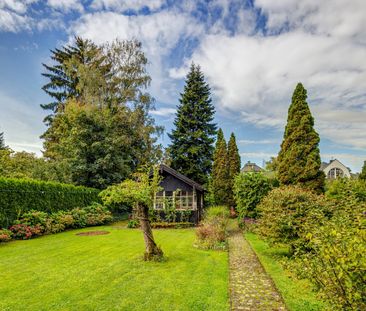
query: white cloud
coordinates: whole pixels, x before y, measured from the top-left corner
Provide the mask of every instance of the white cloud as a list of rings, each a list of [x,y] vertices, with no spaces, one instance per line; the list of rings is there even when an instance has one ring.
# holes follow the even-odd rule
[[[281,143],[277,140],[271,139],[267,139],[259,140],[261,139],[256,140],[252,140],[242,139],[243,140],[239,140],[238,142],[243,145],[250,145],[255,144],[253,145],[262,144],[278,144]]]
[[[66,13],[70,11],[76,11],[83,12],[84,8],[80,0],[48,0],[47,2],[48,6],[49,6],[54,9],[59,10]]]
[[[12,11],[0,8],[0,31],[11,32],[18,32],[24,30],[30,30],[33,23],[33,19],[27,16],[24,16]]]
[[[0,90],[0,104],[2,113],[0,115],[0,132],[4,132],[5,142],[9,147],[17,151],[21,151],[23,150],[35,152],[39,155],[41,154],[42,143],[39,137],[45,129],[42,123],[42,115],[39,114],[39,107],[36,109],[25,102],[7,94]]]
[[[176,109],[172,108],[162,107],[164,108],[158,108],[160,109],[153,110],[150,112],[152,115],[161,116],[169,116],[174,115],[176,113]]]
[[[192,60],[201,65],[215,96],[219,108],[241,115],[243,121],[261,127],[274,127],[282,131],[287,117],[287,110],[291,100],[291,96],[297,82],[302,82],[308,90],[308,102],[315,118],[316,127],[323,138],[327,138],[340,145],[365,148],[366,144],[363,134],[366,130],[366,125],[362,120],[366,120],[366,94],[364,86],[366,79],[366,49],[363,43],[364,25],[358,17],[358,11],[366,12],[366,1],[348,1],[345,10],[339,10],[338,16],[328,17],[326,22],[318,18],[331,12],[329,1],[321,2],[303,1],[308,5],[290,0],[282,1],[256,1],[257,6],[262,5],[269,18],[268,28],[274,31],[272,36],[259,35],[251,36],[244,34],[234,35],[218,34],[205,36],[191,58],[187,59],[183,67],[170,69],[171,78],[181,78],[187,70],[187,66]],[[276,35],[274,30],[286,21],[292,26],[287,31]],[[290,10],[295,10],[295,14],[303,14],[302,18],[291,18]],[[334,26],[340,22],[347,31],[335,30]],[[344,1],[336,1],[338,9]],[[355,21],[349,14],[355,12]]]
[[[366,34],[362,30],[366,28],[366,17],[365,19],[366,3],[364,0],[308,0],[304,1],[290,0],[273,1],[271,0],[255,0],[255,5],[263,10],[268,19],[267,27],[270,32],[276,33],[286,25],[291,29],[301,28],[313,33],[339,37],[345,37],[355,39],[366,44]]]
[[[121,12],[128,10],[133,10],[138,11],[141,9],[145,8],[145,7],[150,9],[151,10],[155,10],[160,8],[165,2],[165,0],[123,0],[125,1],[117,0],[94,0],[91,5],[93,9],[100,9],[115,10]]]

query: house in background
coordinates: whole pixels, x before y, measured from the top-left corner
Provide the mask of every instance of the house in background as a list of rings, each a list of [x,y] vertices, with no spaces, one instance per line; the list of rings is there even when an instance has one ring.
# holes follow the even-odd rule
[[[324,172],[327,179],[333,179],[340,178],[344,177],[351,178],[351,172],[349,168],[342,164],[339,160],[335,159],[333,161],[332,159],[329,163],[323,162],[322,162],[321,166],[321,170]]]
[[[251,163],[249,160],[244,166],[241,171],[242,172],[262,172],[263,170],[263,169],[254,163]]]
[[[163,218],[166,211],[169,207],[182,212],[186,211],[190,214],[187,220],[196,224],[200,221],[202,215],[204,200],[204,190],[203,186],[199,184],[166,165],[162,163],[159,168],[159,173],[162,178],[160,185],[163,189],[155,195],[154,204],[154,210],[160,210]],[[182,219],[177,219],[177,221],[182,221]]]

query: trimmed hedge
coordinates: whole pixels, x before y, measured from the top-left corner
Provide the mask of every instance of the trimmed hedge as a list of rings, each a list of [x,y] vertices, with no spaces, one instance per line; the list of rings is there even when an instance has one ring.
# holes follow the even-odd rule
[[[98,195],[100,191],[96,189],[53,182],[48,182],[25,179],[0,178],[0,227],[6,228],[13,224],[21,215],[29,211],[34,210],[50,213],[54,213],[60,211],[67,211],[77,207],[85,207],[95,202],[100,202]]]

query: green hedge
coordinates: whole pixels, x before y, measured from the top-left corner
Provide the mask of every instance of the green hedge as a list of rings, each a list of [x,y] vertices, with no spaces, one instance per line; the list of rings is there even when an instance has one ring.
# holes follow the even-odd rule
[[[100,190],[78,186],[53,182],[48,182],[25,179],[0,178],[0,227],[6,228],[9,226],[24,213],[33,210],[41,211],[49,213],[54,213],[58,211],[65,211],[70,210],[76,207],[84,207],[89,205],[93,202],[99,202],[98,194]]]

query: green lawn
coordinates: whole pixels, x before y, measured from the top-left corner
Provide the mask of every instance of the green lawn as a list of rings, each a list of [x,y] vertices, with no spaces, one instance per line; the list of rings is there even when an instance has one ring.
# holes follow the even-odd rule
[[[26,241],[16,241],[0,245],[0,310],[148,310],[228,310],[228,261],[226,252],[197,250],[193,247],[194,229],[154,230],[156,239],[168,258],[165,262],[143,262],[141,258],[144,248],[141,231],[134,229],[121,229],[111,226],[95,228],[86,228],[42,237]],[[111,234],[96,236],[76,236],[74,233],[91,230],[108,230]]]
[[[294,311],[306,311],[325,310],[329,310],[323,302],[317,299],[316,295],[312,290],[311,285],[305,280],[299,280],[291,277],[291,274],[283,269],[280,263],[281,258],[287,255],[287,249],[278,247],[270,247],[266,242],[262,240],[256,235],[252,233],[246,233],[245,236],[256,253],[266,271],[272,278],[277,288],[280,292],[289,310]]]

